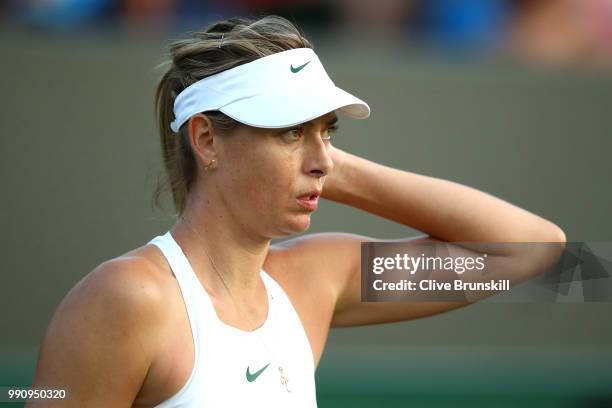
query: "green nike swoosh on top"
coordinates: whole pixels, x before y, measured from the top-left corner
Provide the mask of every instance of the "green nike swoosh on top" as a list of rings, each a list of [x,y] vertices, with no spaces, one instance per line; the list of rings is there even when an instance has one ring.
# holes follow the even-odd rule
[[[309,61],[300,66],[295,68],[294,68],[291,63],[290,68],[290,69],[292,73],[297,73],[302,69],[309,63],[312,61]]]
[[[255,381],[258,377],[270,364],[269,362],[268,364],[259,370],[252,374],[251,375],[250,370],[248,366],[247,365],[246,376],[247,381],[251,382]]]

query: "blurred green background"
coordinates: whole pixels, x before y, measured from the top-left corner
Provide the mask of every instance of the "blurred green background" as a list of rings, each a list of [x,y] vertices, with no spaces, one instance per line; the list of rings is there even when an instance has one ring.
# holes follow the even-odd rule
[[[71,287],[102,261],[121,254],[165,232],[173,223],[173,217],[151,207],[151,194],[162,166],[153,116],[153,96],[164,39],[158,36],[126,36],[115,33],[72,35],[6,29],[0,34],[1,150],[0,170],[5,181],[0,206],[2,215],[0,309],[0,385],[29,385],[35,368],[37,349],[54,310]],[[364,122],[341,117],[336,146],[381,163],[417,173],[453,180],[488,192],[553,221],[564,229],[569,241],[610,240],[612,197],[610,152],[612,148],[612,75],[608,69],[588,69],[576,66],[548,67],[526,64],[507,57],[457,57],[447,53],[432,53],[394,41],[355,44],[313,33],[315,48],[335,83],[368,101],[373,115]],[[483,303],[422,320],[332,331],[317,373],[319,407],[478,407],[482,406],[585,407],[612,407],[612,304],[489,304]],[[342,231],[389,239],[418,235],[418,231],[326,201],[313,217],[311,232]]]

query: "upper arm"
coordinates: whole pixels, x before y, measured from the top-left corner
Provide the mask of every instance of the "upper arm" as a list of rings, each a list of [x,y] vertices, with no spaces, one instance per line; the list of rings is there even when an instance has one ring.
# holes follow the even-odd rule
[[[45,402],[44,406],[63,406],[112,407],[131,406],[142,384],[154,356],[156,333],[158,327],[161,298],[159,289],[143,269],[143,261],[135,258],[108,261],[89,274],[70,291],[56,311],[46,331],[40,349],[33,387],[66,389],[67,399]]]
[[[327,293],[332,310],[331,327],[366,325],[414,319],[440,313],[470,304],[468,301],[426,301],[422,300],[383,302],[361,302],[361,242],[381,241],[373,238],[351,234],[326,233],[307,235],[283,242],[275,247],[275,251],[282,253],[284,258],[292,261],[284,261],[284,267],[289,269],[303,281],[300,285],[309,296],[322,290]],[[489,254],[487,261],[487,271],[491,270],[502,276],[512,276],[522,281],[556,258],[553,254],[524,251],[526,256],[515,254]],[[423,244],[440,243],[451,257],[473,257],[481,255],[463,246],[439,240],[429,235],[393,241],[403,243],[402,252],[416,259],[422,252]]]
[[[312,301],[317,307],[329,309],[331,327],[357,326],[412,319],[441,312],[463,305],[455,302],[361,302],[361,243],[381,241],[378,239],[355,234],[341,233],[320,233],[306,235],[277,244],[272,249],[273,257],[284,259],[282,268],[287,269],[300,281],[297,286],[303,289],[304,296],[315,297]],[[415,246],[422,241],[438,241],[428,236],[401,240],[407,243],[412,242]]]
[[[335,327],[342,327],[375,324],[410,320],[441,313],[470,304],[466,301],[420,301],[414,300],[382,302],[361,302],[361,242],[376,242],[382,240],[356,235],[347,237],[337,237],[341,240],[349,240],[353,242],[353,246],[341,245],[339,247],[348,249],[338,259],[351,259],[345,266],[337,265],[338,270],[344,270],[339,283],[338,297],[331,325]],[[392,241],[403,243],[402,252],[412,257],[418,258],[425,243],[440,243],[444,241],[426,235]],[[474,253],[466,249],[446,242],[446,245],[452,247],[453,256],[473,256]]]

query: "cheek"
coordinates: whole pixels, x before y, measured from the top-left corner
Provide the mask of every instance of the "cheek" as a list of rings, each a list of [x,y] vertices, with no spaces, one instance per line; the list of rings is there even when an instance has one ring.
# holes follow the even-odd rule
[[[295,184],[299,170],[296,166],[295,160],[289,155],[273,155],[269,154],[254,154],[234,168],[231,175],[231,183],[234,187],[232,192],[236,200],[240,200],[240,207],[248,207],[260,214],[269,212],[289,199],[296,191]]]

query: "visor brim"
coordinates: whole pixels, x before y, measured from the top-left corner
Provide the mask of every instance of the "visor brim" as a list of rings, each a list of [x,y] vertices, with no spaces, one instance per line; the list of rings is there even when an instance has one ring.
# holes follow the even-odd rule
[[[332,86],[327,88],[314,90],[308,89],[295,90],[291,89],[262,94],[239,100],[222,107],[219,110],[228,116],[245,125],[262,128],[284,128],[304,123],[333,111],[338,110],[355,119],[364,119],[370,116],[370,109],[367,103],[338,87]]]

